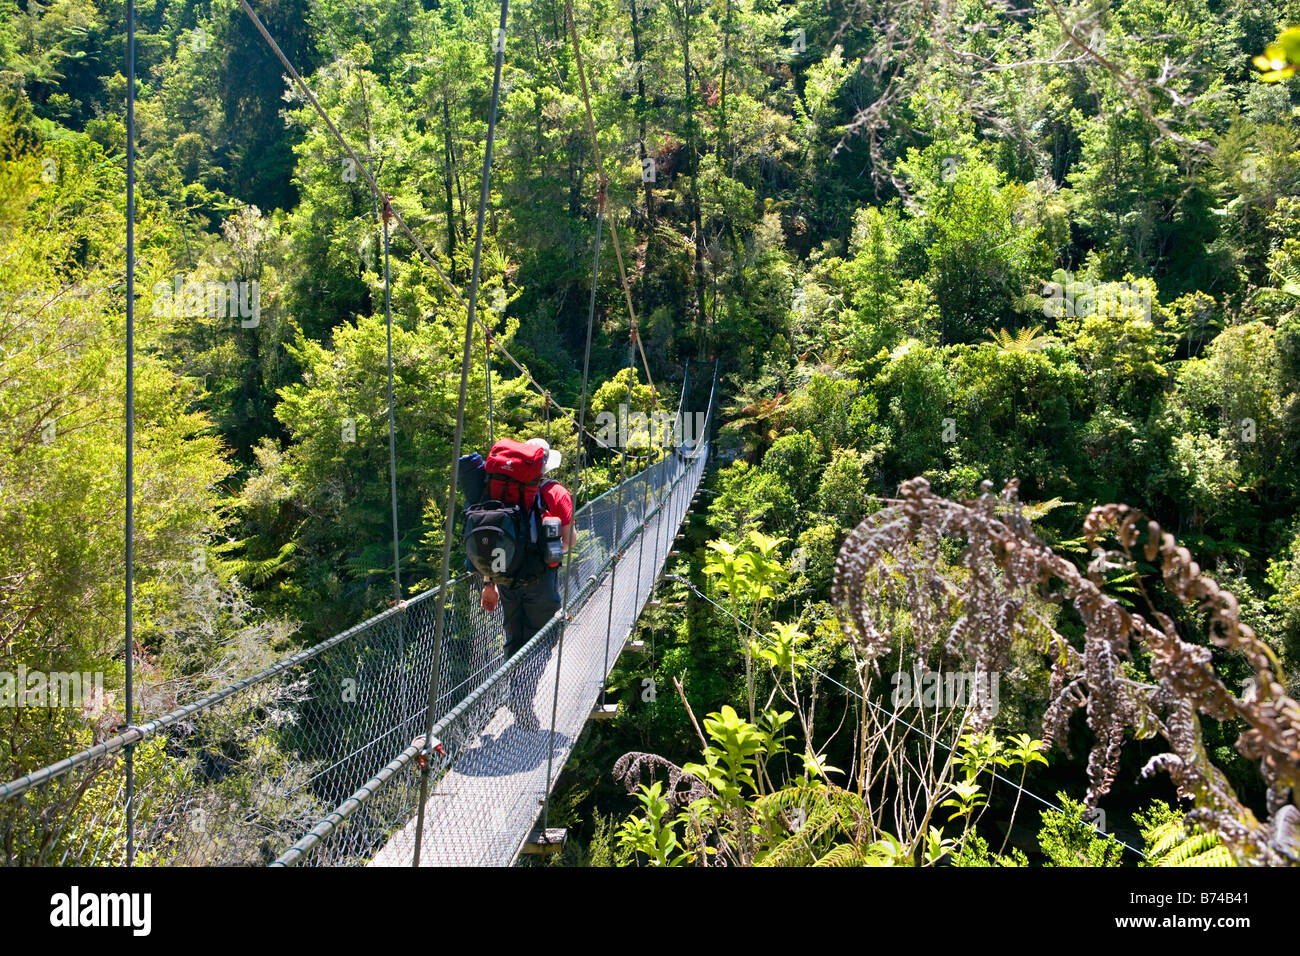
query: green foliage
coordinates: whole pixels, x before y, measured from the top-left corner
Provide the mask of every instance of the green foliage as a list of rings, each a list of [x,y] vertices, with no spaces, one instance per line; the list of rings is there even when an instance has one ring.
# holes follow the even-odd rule
[[[767,764],[784,752],[789,737],[780,732],[795,714],[765,710],[758,725],[744,720],[728,705],[703,720],[709,742],[703,749],[703,762],[683,764],[681,771],[707,789],[704,796],[697,796],[674,814],[659,781],[641,785],[634,794],[642,814],[626,817],[617,835],[623,862],[643,862],[651,866],[710,865],[720,854],[730,865],[781,866],[1028,866],[1028,860],[1019,849],[1006,856],[991,852],[988,843],[970,825],[970,815],[986,803],[974,778],[989,768],[1045,763],[1039,742],[1025,735],[1002,742],[991,735],[967,735],[962,738],[960,763],[965,779],[949,786],[954,796],[938,805],[956,807],[951,819],[964,815],[968,822],[959,837],[946,836],[942,828],[930,826],[913,851],[874,822],[872,809],[861,793],[832,783],[826,771],[837,772],[818,759],[805,758],[803,773],[776,790],[764,786]],[[797,663],[800,632],[790,625],[777,627],[776,646],[767,656],[777,667]],[[1041,838],[1053,846],[1061,842],[1059,820],[1048,820]],[[1063,820],[1082,808],[1068,806]]]
[[[2,114],[6,180],[0,213],[0,339],[10,344],[0,352],[0,561],[1,670],[102,672],[108,700],[86,703],[85,711],[15,709],[2,753],[10,776],[18,776],[89,741],[95,727],[120,722],[124,479],[122,345],[125,325],[118,294],[121,169],[84,135],[70,134],[49,145],[51,167],[44,167],[40,137],[13,124],[31,121],[20,109]],[[143,682],[173,680],[172,694],[205,690],[220,676],[257,669],[278,634],[271,621],[255,626],[246,591],[220,558],[219,547],[230,521],[221,509],[222,489],[233,469],[208,417],[194,408],[197,387],[174,368],[163,349],[173,329],[171,317],[147,318],[143,305],[137,309],[136,400],[136,630]],[[170,228],[156,204],[142,201],[140,241],[165,244]],[[137,696],[153,717],[161,700]]]
[[[836,449],[821,473],[816,492],[816,502],[820,514],[836,518],[841,526],[854,527],[872,508],[865,491],[867,457],[852,449]]]
[[[924,327],[904,304],[906,296],[900,258],[901,248],[906,238],[904,221],[896,204],[881,208],[870,207],[857,213],[849,244],[849,258],[841,262],[837,260],[832,266],[837,284],[848,291],[848,309],[843,320],[847,325],[847,343],[853,356],[861,361],[869,360],[882,350],[891,350],[907,335],[922,331]]]
[[[708,547],[717,554],[704,565],[703,572],[717,581],[717,587],[727,599],[730,611],[737,621],[737,636],[745,650],[746,692],[751,722],[755,716],[755,677],[753,669],[753,645],[741,631],[742,624],[741,611],[747,611],[747,627],[757,630],[761,625],[764,605],[778,597],[778,588],[788,580],[789,572],[777,551],[786,539],[770,537],[752,529],[746,535],[743,546],[734,545],[722,539],[710,540]]]
[[[952,458],[956,469],[964,465],[976,466],[980,475],[997,479],[1019,476],[1026,499],[1043,497],[1072,490],[1060,478],[1061,474],[1078,474],[1084,466],[1072,434],[1087,403],[1086,376],[1067,350],[1054,346],[1041,350],[1011,350],[985,345],[963,350],[951,356],[953,404]],[[974,493],[975,487],[959,489],[966,494]]]
[[[657,781],[647,787],[642,787],[636,795],[644,810],[644,817],[631,816],[624,821],[617,834],[620,850],[626,853],[639,853],[644,855],[651,866],[682,866],[690,857],[682,850],[677,830],[683,824],[680,819],[670,817],[671,807],[662,795],[662,784]]]
[[[1121,0],[1060,20],[1053,10],[885,3],[867,24],[858,10],[674,1],[577,5],[603,167],[597,170],[563,18],[552,4],[513,9],[481,272],[480,313],[541,384],[572,408],[581,390],[597,182],[606,186],[604,230],[617,229],[656,392],[628,362],[629,309],[606,245],[596,279],[589,416],[670,406],[684,359],[694,360],[688,404],[701,409],[702,367],[717,358],[723,448],[740,453],[712,477],[707,550],[692,559],[726,607],[777,645],[709,614],[676,615],[657,675],[690,674],[715,710],[736,687],[743,654],[749,724],[758,727],[765,693],[806,701],[813,662],[847,680],[827,605],[840,541],[903,481],[920,474],[954,496],[1015,477],[1040,534],[1056,541],[1094,504],[1121,499],[1182,530],[1196,561],[1234,576],[1245,614],[1293,670],[1300,659],[1300,237],[1300,144],[1291,104],[1300,38],[1286,3],[1221,8],[1204,0]],[[300,620],[302,642],[351,626],[392,596],[382,230],[374,197],[233,0],[198,7],[164,1],[140,7],[137,118],[137,617],[143,668],[182,697],[266,660]],[[122,9],[77,0],[0,4],[0,649],[0,664],[105,670],[114,694],[120,681],[122,425],[121,226],[125,144]],[[468,288],[496,9],[491,5],[275,0],[261,12],[329,114],[458,288]],[[425,258],[397,231],[390,250],[399,541],[407,589],[431,587],[443,534],[464,310]],[[976,845],[983,774],[1015,750],[1022,774],[1039,756],[1027,740],[973,760],[944,809],[972,826],[954,855],[938,830],[907,852],[860,827],[844,794],[820,793],[826,826],[808,846],[787,829],[773,858],[817,862],[1005,861]],[[546,434],[576,464],[579,439],[509,364],[491,359],[474,336],[466,448],[487,444],[486,369],[491,368],[496,435]],[[245,328],[226,315],[166,316],[153,308],[178,274],[199,282],[259,282],[261,322]],[[14,775],[91,738],[88,714],[19,715],[5,756]],[[667,863],[690,851],[687,827],[645,804],[648,846]],[[822,785],[845,754],[807,746],[789,764]],[[681,745],[694,731],[674,700],[647,725]],[[590,447],[589,493],[614,486],[618,458]],[[1094,853],[1060,819],[1048,838],[1060,860]],[[1103,48],[1086,56],[1066,30],[1095,16]],[[920,42],[882,44],[876,20]],[[845,705],[839,691],[818,687],[823,706]],[[1005,702],[1028,721],[1036,708],[1028,699]]]
[[[1289,27],[1281,32],[1275,41],[1268,44],[1262,54],[1255,57],[1253,63],[1262,73],[1261,80],[1268,82],[1276,82],[1291,78],[1300,64],[1300,27]]]
[[[898,168],[916,191],[923,223],[921,236],[930,284],[939,312],[939,330],[942,342],[971,341],[991,325],[999,325],[1011,318],[1013,301],[1027,292],[1052,261],[1041,225],[1034,221],[1032,188],[1019,183],[1007,183],[994,165],[979,156],[977,151],[962,144],[940,141],[920,150],[911,150]]]
[[[710,519],[721,532],[731,537],[741,537],[750,530],[767,529],[777,531],[795,526],[798,504],[790,488],[775,473],[754,468],[742,460],[734,463],[720,473],[718,480],[720,492],[709,507]]]
[[[942,352],[911,338],[895,348],[888,356],[888,362],[872,382],[881,408],[881,435],[886,447],[884,462],[887,472],[894,475],[921,474],[935,470],[945,460],[946,440],[951,434],[945,421],[951,406],[951,379],[944,366]]]
[[[706,716],[703,723],[709,742],[702,751],[702,763],[686,763],[681,769],[708,787],[706,795],[693,800],[687,808],[669,819],[670,808],[659,781],[639,787],[637,798],[644,808],[644,816],[627,818],[619,830],[619,844],[622,851],[643,853],[654,865],[668,866],[685,864],[693,853],[707,858],[720,852],[737,852],[742,860],[752,863],[762,829],[757,824],[757,797],[763,792],[762,775],[764,762],[781,752],[788,737],[780,733],[793,714],[788,712],[765,711],[758,725],[744,720],[728,705]],[[683,852],[679,832],[692,833],[687,850]]]
[[[829,595],[834,573],[834,565],[843,536],[838,521],[815,524],[799,534],[794,552],[796,563],[794,568],[805,587],[814,595]]]
[[[749,531],[742,546],[733,545],[721,539],[710,541],[708,547],[718,555],[704,566],[704,574],[717,578],[719,588],[734,605],[752,607],[756,614],[763,604],[776,596],[776,588],[789,574],[779,558],[778,549],[786,539],[770,537],[757,531]]]
[[[721,811],[733,809],[739,805],[745,793],[759,790],[756,775],[760,755],[769,755],[775,751],[779,741],[756,726],[744,721],[730,706],[724,706],[720,711],[705,718],[704,729],[712,743],[703,750],[703,763],[688,763],[682,768],[705,783],[717,793],[716,802],[705,802],[705,808]],[[770,718],[776,728],[794,715],[788,712]]]
[[[799,647],[810,639],[810,635],[800,630],[796,625],[785,622],[775,622],[770,633],[770,642],[751,641],[751,652],[758,658],[780,672],[797,676],[800,670],[807,666],[808,660]]]
[[[956,867],[1026,867],[1030,865],[1028,859],[1022,850],[1014,849],[1007,855],[992,852],[987,841],[978,834],[969,834],[960,850],[952,857],[952,865]]]
[[[1042,811],[1043,826],[1038,837],[1039,844],[1048,861],[1046,865],[1061,867],[1082,867],[1115,866],[1119,865],[1122,848],[1115,840],[1101,834],[1083,819],[1086,808],[1083,803],[1071,799],[1064,793],[1058,792],[1056,796],[1063,809]]]
[[[762,470],[770,473],[791,491],[797,502],[810,501],[816,490],[824,458],[821,446],[816,436],[810,432],[805,431],[798,434],[783,436],[774,442],[763,457]]]
[[[1273,592],[1269,600],[1271,608],[1280,620],[1279,636],[1281,647],[1276,649],[1284,652],[1288,659],[1293,662],[1300,660],[1300,534],[1297,534],[1285,551],[1269,562],[1268,583]]]

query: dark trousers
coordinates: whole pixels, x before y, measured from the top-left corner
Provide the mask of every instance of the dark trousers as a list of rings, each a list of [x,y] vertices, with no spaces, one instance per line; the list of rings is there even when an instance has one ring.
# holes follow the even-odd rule
[[[556,569],[549,569],[539,577],[515,587],[498,587],[504,621],[505,655],[508,660],[546,625],[560,607],[561,599],[558,590],[558,575]],[[532,704],[541,675],[549,658],[554,639],[553,634],[551,639],[540,642],[518,666],[512,676],[510,698],[511,710],[517,713]]]

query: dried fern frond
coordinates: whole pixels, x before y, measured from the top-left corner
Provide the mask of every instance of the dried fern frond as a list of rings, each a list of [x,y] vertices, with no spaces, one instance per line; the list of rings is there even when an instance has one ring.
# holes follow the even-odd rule
[[[686,806],[698,799],[714,795],[705,783],[664,757],[652,753],[638,752],[629,752],[618,758],[612,770],[613,777],[623,784],[629,794],[636,792],[641,785],[654,779],[658,771],[663,770],[668,780],[663,795],[672,806],[679,807]]]
[[[905,613],[911,636],[921,650],[942,640],[943,654],[978,671],[994,672],[1006,667],[1013,642],[1031,635],[1024,617],[1037,596],[1072,604],[1086,627],[1082,653],[1050,629],[1039,648],[1053,658],[1050,697],[1044,720],[1044,739],[1062,741],[1072,712],[1083,708],[1095,739],[1088,761],[1088,805],[1094,806],[1114,780],[1126,731],[1164,737],[1172,750],[1150,760],[1143,772],[1168,771],[1182,795],[1196,801],[1186,820],[1215,833],[1239,864],[1300,865],[1300,814],[1293,802],[1300,794],[1300,705],[1285,692],[1275,655],[1239,618],[1237,599],[1206,576],[1174,537],[1123,504],[1094,508],[1084,523],[1085,538],[1095,555],[1085,574],[1038,539],[1019,507],[1014,480],[995,498],[988,483],[974,502],[955,502],[933,495],[926,480],[917,477],[900,486],[900,499],[868,518],[846,539],[837,559],[832,599],[848,642],[869,661],[888,653],[897,641],[893,624]],[[1169,617],[1153,610],[1150,619],[1128,609],[1103,591],[1107,574],[1116,569],[1134,572],[1139,545],[1148,561],[1159,565],[1164,586],[1180,601],[1207,613],[1210,641],[1241,654],[1255,671],[1256,698],[1242,701],[1229,691],[1214,671],[1210,649],[1182,641]],[[1257,763],[1266,784],[1271,821],[1264,824],[1244,805],[1204,750],[1198,715],[1246,722],[1235,747]],[[960,562],[967,574],[959,595],[937,570],[945,538],[964,542]],[[1154,685],[1136,682],[1121,669],[1135,642],[1150,652]],[[986,717],[978,712],[973,722],[977,730]]]

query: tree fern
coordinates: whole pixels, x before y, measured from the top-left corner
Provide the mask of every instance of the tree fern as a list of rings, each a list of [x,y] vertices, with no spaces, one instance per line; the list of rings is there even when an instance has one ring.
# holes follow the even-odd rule
[[[1300,269],[1290,263],[1286,263],[1280,266],[1274,266],[1271,270],[1280,283],[1275,289],[1291,298],[1300,299]]]
[[[291,541],[285,543],[276,554],[264,559],[259,559],[244,557],[232,559],[229,563],[230,568],[242,581],[255,587],[263,586],[280,572],[286,570],[297,549],[296,543]]]
[[[1035,325],[1020,330],[1013,335],[1005,329],[987,329],[993,343],[1003,352],[1026,352],[1040,350],[1048,345],[1051,341],[1051,337],[1042,335],[1043,326]]]
[[[818,867],[857,867],[868,865],[863,852],[855,843],[838,844],[811,865]]]
[[[860,795],[839,787],[822,785],[786,787],[759,799],[757,808],[760,816],[773,820],[787,820],[795,816],[799,821],[790,834],[765,854],[759,866],[893,866],[907,856],[900,843],[888,834],[881,836],[870,823],[867,808]]]

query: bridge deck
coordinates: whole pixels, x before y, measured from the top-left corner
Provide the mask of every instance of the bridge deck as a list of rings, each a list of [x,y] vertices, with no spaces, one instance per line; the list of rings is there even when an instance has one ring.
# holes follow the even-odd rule
[[[546,792],[550,721],[559,656],[554,643],[540,644],[518,670],[542,673],[531,703],[541,729],[531,732],[520,727],[508,706],[499,707],[477,733],[477,740],[464,747],[429,795],[421,853],[421,865],[510,865],[538,819]],[[675,493],[625,551],[623,557],[575,612],[564,632],[552,778],[552,786],[597,701],[605,678],[617,659],[667,559],[673,532],[684,517],[702,467],[685,477]],[[410,866],[412,859],[416,826],[414,816],[369,861],[370,866]],[[626,534],[636,525],[635,514],[627,517]],[[608,628],[608,670],[606,666],[606,624]]]

